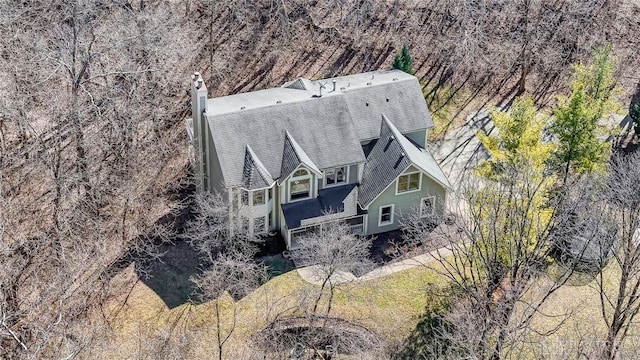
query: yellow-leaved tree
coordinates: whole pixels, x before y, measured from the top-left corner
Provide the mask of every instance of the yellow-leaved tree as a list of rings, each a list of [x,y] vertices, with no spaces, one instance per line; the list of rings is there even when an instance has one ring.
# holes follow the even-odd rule
[[[499,216],[500,211],[484,214],[489,217],[480,223],[486,232],[495,231],[496,225],[503,230],[496,232],[503,238],[491,246],[498,246],[498,266],[509,267],[527,252],[543,244],[538,244],[541,234],[546,234],[554,210],[549,205],[549,192],[557,179],[547,171],[547,165],[554,151],[554,144],[543,141],[546,117],[538,114],[530,95],[525,94],[516,98],[508,112],[492,109],[489,114],[495,126],[494,133],[490,135],[481,130],[476,134],[491,157],[478,165],[478,174],[487,181],[499,183],[500,197],[493,193],[497,189],[493,186],[483,186],[475,196],[477,202],[487,202],[489,198],[493,201],[498,198],[503,204],[496,204],[498,209],[503,209],[505,216]],[[524,217],[517,222],[528,226],[520,226],[514,229],[509,229],[514,221],[513,216]]]

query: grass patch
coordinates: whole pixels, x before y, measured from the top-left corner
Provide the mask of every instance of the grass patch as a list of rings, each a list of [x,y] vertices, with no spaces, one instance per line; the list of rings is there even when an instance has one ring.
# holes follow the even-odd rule
[[[141,351],[142,344],[153,344],[153,339],[168,341],[167,347],[182,347],[184,342],[189,342],[189,348],[183,356],[209,358],[216,352],[212,341],[216,335],[215,308],[213,302],[196,305],[188,303],[169,309],[163,302],[146,284],[138,282],[127,299],[125,305],[118,304],[119,312],[110,318],[112,332],[107,343],[119,345],[113,346],[97,342],[87,354],[107,354],[111,357],[130,357]],[[337,289],[331,314],[362,324],[380,335],[382,340],[400,342],[414,329],[429,299],[426,290],[429,285],[442,279],[433,271],[419,266],[371,281],[340,285]],[[225,335],[233,326],[235,313],[235,326],[227,346],[230,353],[224,356],[246,358],[251,338],[277,317],[303,315],[309,311],[320,287],[306,282],[294,271],[289,271],[272,279],[248,296],[236,302],[226,295],[220,299],[221,327]],[[283,271],[287,269],[286,263],[274,259],[274,271]],[[325,296],[320,304],[320,311],[324,311],[327,305]],[[142,351],[154,351],[152,347]]]

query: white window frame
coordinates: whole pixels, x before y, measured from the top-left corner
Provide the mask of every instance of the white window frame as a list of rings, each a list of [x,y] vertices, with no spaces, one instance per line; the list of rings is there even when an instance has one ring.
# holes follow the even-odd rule
[[[310,199],[313,193],[313,183],[311,173],[308,169],[303,168],[299,168],[294,171],[294,173],[300,170],[306,171],[307,175],[299,176],[295,177],[292,175],[287,184],[288,188],[288,202],[292,202]],[[303,198],[292,199],[292,186],[295,181],[302,181],[305,180],[309,180],[309,185],[308,196]]]
[[[396,195],[405,194],[421,191],[422,175],[422,174],[419,170],[414,172],[400,174],[396,180],[396,186],[395,193]],[[418,188],[413,190],[399,191],[399,188],[400,178],[404,176],[409,176],[414,174],[418,174]]]
[[[266,201],[265,189],[261,189],[259,190],[255,190],[251,192],[251,205],[254,206],[261,206],[265,204],[266,204],[267,200]],[[259,194],[260,193],[262,193],[262,203],[258,204],[255,201],[255,196]]]
[[[388,205],[384,205],[379,207],[378,218],[378,227],[386,226],[390,225],[394,223],[395,204],[390,204]],[[388,221],[383,222],[382,220],[383,212],[383,208],[389,208],[387,207],[391,208],[390,215],[390,220]]]
[[[342,185],[349,183],[349,166],[339,166],[335,167],[326,169],[323,171],[324,181],[324,187],[331,187],[335,186]],[[327,183],[328,178],[326,173],[332,170],[335,174],[337,169],[344,169],[344,181],[340,182],[335,181],[332,185]],[[338,177],[334,177],[335,180]]]
[[[431,216],[433,216],[435,213],[436,201],[436,197],[434,196],[428,196],[420,199],[420,218],[425,218]],[[431,208],[431,213],[427,214],[424,211],[424,201],[426,200],[431,200],[432,205]]]

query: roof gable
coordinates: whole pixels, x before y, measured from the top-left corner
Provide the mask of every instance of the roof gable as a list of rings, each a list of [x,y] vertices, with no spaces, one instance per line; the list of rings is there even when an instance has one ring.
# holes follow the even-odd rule
[[[411,162],[413,164],[434,180],[444,187],[451,189],[451,185],[439,166],[431,154],[428,150],[419,148],[412,142],[403,135],[400,132],[389,120],[386,116],[383,115],[383,122],[385,122],[393,134],[397,139],[399,144],[404,152]]]
[[[380,137],[369,154],[365,163],[362,183],[359,189],[359,203],[364,209],[374,200],[400,175],[413,165],[446,188],[452,188],[433,157],[427,150],[421,150],[402,134],[386,116],[382,114],[382,121],[380,133]]]
[[[252,190],[261,188],[270,187],[274,182],[271,176],[260,160],[255,154],[249,145],[246,145],[245,158],[243,172],[243,187],[248,190]]]
[[[369,154],[366,162],[364,168],[362,183],[359,188],[358,201],[363,208],[367,207],[384,189],[411,165],[411,162],[404,152],[396,137],[389,126],[390,122],[386,121],[382,121],[380,132],[380,137]]]
[[[295,140],[288,131],[286,131],[285,142],[282,157],[282,162],[279,182],[280,184],[302,165],[315,172],[318,176],[322,177],[322,173],[306,153]]]

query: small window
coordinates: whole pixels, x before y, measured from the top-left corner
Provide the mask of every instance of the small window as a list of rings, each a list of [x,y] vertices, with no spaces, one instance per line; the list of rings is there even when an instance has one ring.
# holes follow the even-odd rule
[[[273,195],[272,191],[274,190],[271,188],[269,188],[268,191],[268,200],[271,200]]]
[[[253,219],[253,233],[255,234],[259,234],[265,232],[265,221],[264,217],[259,217],[261,218],[257,218]]]
[[[328,186],[339,184],[346,183],[347,179],[346,172],[347,172],[346,167],[339,167],[325,170],[325,184]]]
[[[262,205],[265,204],[264,190],[253,191],[253,204],[254,206],[258,205]]]
[[[380,207],[378,226],[383,226],[392,224],[394,219],[394,205],[388,205]]]
[[[420,190],[420,173],[413,173],[411,174],[402,175],[398,178],[397,187],[397,193],[401,193],[406,192]]]
[[[436,197],[433,196],[424,198],[421,199],[420,212],[420,217],[423,218],[428,217],[433,215],[435,211],[435,198]]]
[[[270,231],[273,227],[273,222],[272,211],[270,211],[268,215],[268,228]]]

